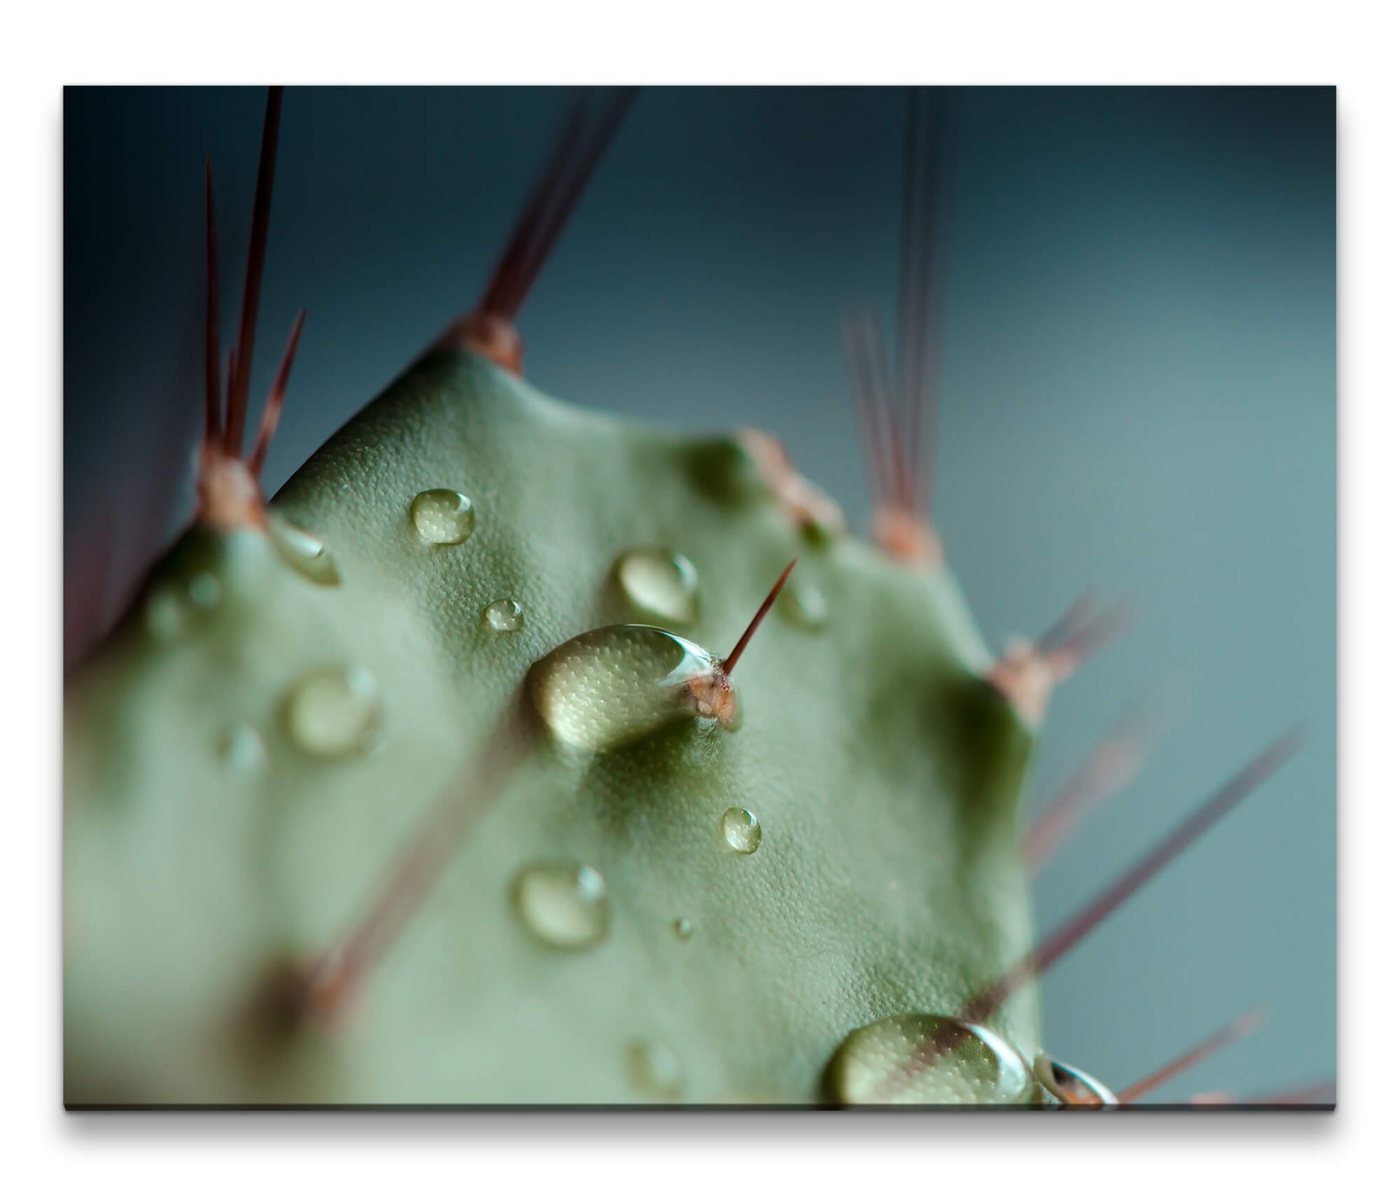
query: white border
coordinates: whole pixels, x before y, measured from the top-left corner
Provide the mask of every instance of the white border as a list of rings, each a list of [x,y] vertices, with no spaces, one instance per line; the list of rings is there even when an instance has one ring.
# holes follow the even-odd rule
[[[3,475],[7,529],[21,540],[4,591],[6,750],[21,761],[5,783],[3,1030],[5,1166],[25,1186],[101,1178],[106,1186],[289,1184],[294,1180],[357,1188],[431,1175],[516,1182],[530,1170],[571,1182],[596,1172],[608,1181],[783,1180],[940,1181],[974,1177],[987,1184],[1072,1175],[1093,1186],[1180,1184],[1183,1173],[1314,1187],[1325,1180],[1368,1185],[1361,1163],[1389,1159],[1388,1109],[1396,1094],[1386,1017],[1396,995],[1396,846],[1400,839],[1391,721],[1400,601],[1396,578],[1397,319],[1400,144],[1391,30],[1380,25],[1381,5],[1222,2],[903,5],[870,0],[821,13],[813,3],[554,3],[337,5],[240,0],[236,5],[172,3],[51,4],[8,19],[3,121],[4,352],[9,443]],[[57,950],[61,371],[61,84],[256,82],[676,82],[1339,83],[1340,93],[1341,548],[1341,1107],[1336,1117],[1144,1117],[1088,1120],[949,1117],[719,1116],[65,1116],[59,1107]]]

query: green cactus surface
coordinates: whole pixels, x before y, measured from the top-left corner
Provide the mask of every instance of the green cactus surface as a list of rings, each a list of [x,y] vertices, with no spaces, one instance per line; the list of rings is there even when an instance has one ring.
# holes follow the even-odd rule
[[[954,1015],[1030,949],[1030,911],[1018,844],[1018,802],[1034,732],[984,676],[991,661],[949,571],[900,566],[853,536],[799,527],[738,438],[691,439],[562,404],[479,356],[442,347],[429,352],[310,459],[271,503],[271,530],[191,528],[155,566],[130,612],[68,685],[66,712],[65,1060],[67,1102],[189,1104],[814,1104],[833,1098],[830,1064],[850,1034],[894,1015]],[[575,747],[555,737],[530,696],[532,672],[565,641],[605,625],[654,624],[723,656],[793,556],[792,580],[736,666],[737,730],[685,716],[611,749]],[[285,976],[333,950],[371,909],[405,854],[445,811],[442,865],[334,1013],[282,1013],[275,993]],[[628,551],[660,549],[693,564],[694,592],[657,615],[618,571]],[[1035,981],[1026,981],[985,1022],[1031,1066],[1040,1049]],[[736,848],[721,825],[731,807],[750,812],[762,834],[755,850]],[[440,489],[472,503],[436,506],[416,525],[414,498]],[[943,1098],[979,1097],[972,1072]],[[325,543],[325,556],[292,537],[292,526]],[[621,713],[605,687],[597,714]]]

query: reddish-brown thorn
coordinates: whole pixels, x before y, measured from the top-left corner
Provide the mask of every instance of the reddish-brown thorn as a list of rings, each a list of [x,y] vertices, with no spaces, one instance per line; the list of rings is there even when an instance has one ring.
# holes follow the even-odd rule
[[[341,942],[317,960],[302,967],[294,999],[295,1015],[328,1019],[337,1015],[356,993],[423,904],[459,850],[473,823],[498,794],[502,783],[530,741],[515,729],[506,717],[472,764],[431,804],[415,830],[391,860],[385,880]]]
[[[538,181],[474,310],[475,316],[513,321],[631,102],[637,88],[618,88],[582,94],[574,107],[544,173]],[[589,119],[595,99],[601,109],[589,127]]]
[[[220,431],[220,352],[218,326],[218,296],[215,221],[211,161],[206,155],[205,164],[206,230],[205,389],[205,420],[203,441],[206,448],[216,448]]]
[[[1121,718],[1056,793],[1026,832],[1021,847],[1023,860],[1029,870],[1036,871],[1092,806],[1125,787],[1140,771],[1155,726],[1142,711],[1134,711]]]
[[[1085,936],[1283,764],[1300,748],[1304,733],[1298,728],[1279,738],[1232,777],[1196,811],[1066,923],[992,985],[967,1002],[966,1015],[974,1021],[984,1020],[1026,982],[1046,971]]]
[[[265,403],[255,443],[248,459],[248,469],[255,478],[260,475],[267,451],[277,427],[297,347],[305,318],[305,309],[297,314],[272,387]]]
[[[772,607],[797,562],[797,558],[793,558],[784,569],[772,587],[733,648],[720,664],[720,670],[726,677],[730,675],[755,632]]]
[[[1043,654],[1054,650],[1069,636],[1088,622],[1092,617],[1097,605],[1096,598],[1092,591],[1084,591],[1073,602],[1040,638],[1036,643],[1036,650]]]
[[[1133,608],[1129,600],[1121,600],[1068,633],[1064,638],[1051,652],[1063,658],[1063,664],[1070,672],[1098,652],[1126,629],[1133,617]]]
[[[1257,1028],[1263,1019],[1263,1009],[1256,1007],[1245,1012],[1182,1054],[1132,1084],[1117,1096],[1121,1104],[1132,1103],[1209,1057],[1227,1045],[1246,1036]]]
[[[851,384],[852,400],[864,451],[867,473],[876,506],[889,502],[887,474],[883,453],[885,431],[881,422],[882,406],[874,391],[874,378],[872,373],[870,315],[850,316],[843,320],[843,338]]]
[[[257,177],[233,376],[227,396],[227,421],[225,427],[225,453],[232,459],[241,455],[261,284],[266,251],[282,97],[282,87],[274,86],[268,89]]]

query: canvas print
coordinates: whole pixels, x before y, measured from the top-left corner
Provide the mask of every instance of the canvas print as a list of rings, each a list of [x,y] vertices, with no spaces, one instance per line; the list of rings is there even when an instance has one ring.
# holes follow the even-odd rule
[[[1332,88],[930,87],[904,88],[68,88],[64,116],[64,639],[63,1062],[68,1107],[566,1107],[1098,1110],[1327,1107],[1335,1102],[1335,97]]]

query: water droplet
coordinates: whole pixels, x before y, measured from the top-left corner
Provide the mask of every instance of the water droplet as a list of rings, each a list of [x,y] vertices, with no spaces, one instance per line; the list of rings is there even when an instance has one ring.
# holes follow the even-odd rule
[[[626,1053],[627,1068],[630,1080],[638,1091],[649,1098],[674,1100],[679,1097],[684,1082],[679,1061],[673,1051],[662,1042],[651,1040],[642,1040],[629,1043]]]
[[[681,941],[687,941],[693,936],[694,930],[693,923],[687,918],[683,916],[675,918],[672,924],[672,930],[676,938]]]
[[[286,727],[293,741],[304,751],[317,756],[333,758],[364,752],[377,739],[380,702],[377,683],[371,673],[359,666],[323,668],[304,675],[290,688],[285,705]]]
[[[685,625],[693,623],[697,615],[698,574],[692,562],[682,554],[664,548],[641,548],[628,551],[619,558],[616,569],[617,579],[631,603],[641,611],[672,624]]]
[[[1117,1105],[1118,1099],[1108,1087],[1091,1075],[1058,1060],[1042,1052],[1035,1060],[1033,1068],[1036,1079],[1054,1105],[1075,1108],[1103,1108]]]
[[[232,771],[243,774],[254,772],[262,766],[266,759],[266,746],[260,734],[249,724],[238,724],[226,730],[218,742],[218,755],[223,764]]]
[[[169,642],[180,636],[186,625],[186,612],[183,600],[172,590],[163,587],[154,591],[148,596],[145,606],[145,620],[147,628],[153,637],[162,642]]]
[[[539,661],[530,672],[531,695],[541,716],[558,740],[578,748],[599,749],[615,747],[687,718],[714,718],[727,727],[735,724],[736,698],[715,657],[694,643],[662,629],[640,625],[619,625],[590,630],[562,644]]]
[[[733,850],[741,854],[751,854],[757,850],[761,842],[762,830],[757,818],[748,810],[740,807],[730,807],[723,815],[721,821],[722,832],[726,843]]]
[[[525,926],[540,941],[559,949],[580,950],[590,948],[603,940],[608,931],[609,909],[603,876],[595,869],[585,864],[554,862],[528,865],[517,874],[512,891],[514,905]]]
[[[1014,1048],[1002,1037],[984,1026],[939,1015],[913,1014],[888,1017],[852,1031],[839,1046],[827,1068],[827,1087],[839,1103],[851,1105],[896,1104],[1020,1104],[1032,1101],[1035,1088],[1028,1067]]]
[[[268,510],[266,518],[270,540],[280,558],[303,576],[320,585],[332,586],[340,584],[340,574],[332,556],[323,542],[317,537],[296,525],[275,510]]]
[[[524,612],[521,604],[512,599],[504,598],[489,603],[483,611],[483,620],[492,631],[499,633],[511,633],[520,629],[524,621]]]
[[[475,528],[476,512],[471,500],[461,493],[447,489],[431,489],[419,493],[413,500],[410,507],[410,515],[414,528],[423,541],[436,545],[455,545],[466,541]]]
[[[186,589],[189,602],[200,610],[207,612],[216,609],[222,600],[223,591],[218,579],[211,573],[201,570],[190,578]]]
[[[790,623],[815,632],[826,624],[828,617],[828,607],[825,598],[816,587],[799,579],[788,583],[779,597],[778,610]]]

